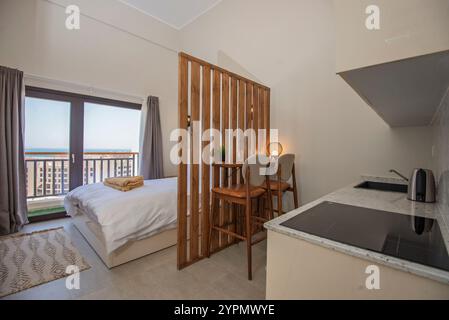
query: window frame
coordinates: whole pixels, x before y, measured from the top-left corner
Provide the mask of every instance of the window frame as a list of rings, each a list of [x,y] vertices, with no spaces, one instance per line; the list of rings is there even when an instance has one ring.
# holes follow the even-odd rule
[[[92,103],[99,104],[116,107],[132,109],[141,111],[143,105],[136,103],[113,99],[101,97],[76,93],[45,88],[32,86],[25,86],[25,96],[28,97],[46,99],[50,100],[65,101],[71,102],[77,100],[81,100],[85,103]]]
[[[84,139],[84,103],[91,103],[115,107],[142,111],[142,104],[119,100],[89,95],[51,89],[33,86],[25,86],[25,97],[49,100],[58,101],[69,102],[71,106],[70,109],[70,130],[69,157],[73,156],[77,159],[81,159],[81,161],[70,162],[69,170],[69,191],[77,187],[83,185],[83,165]],[[66,211],[59,213],[49,214],[48,217],[29,218],[30,222],[56,219],[66,217]]]

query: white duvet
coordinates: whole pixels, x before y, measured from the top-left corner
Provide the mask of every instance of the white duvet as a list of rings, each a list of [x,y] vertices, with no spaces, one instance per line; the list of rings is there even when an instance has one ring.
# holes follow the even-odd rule
[[[100,225],[105,237],[107,253],[110,253],[132,240],[137,240],[145,238],[167,229],[176,228],[177,212],[177,177],[157,180],[148,180],[144,182],[144,186],[127,192],[122,192],[106,186],[101,183],[87,185],[79,187],[68,193],[64,201],[67,213],[72,216],[79,214],[79,209]]]

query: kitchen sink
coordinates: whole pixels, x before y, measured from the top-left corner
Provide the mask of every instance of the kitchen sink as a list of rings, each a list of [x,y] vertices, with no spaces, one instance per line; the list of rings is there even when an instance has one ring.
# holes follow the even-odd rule
[[[383,191],[398,192],[403,193],[407,193],[408,191],[408,185],[404,184],[397,184],[380,182],[366,181],[354,187],[357,188],[374,190]]]

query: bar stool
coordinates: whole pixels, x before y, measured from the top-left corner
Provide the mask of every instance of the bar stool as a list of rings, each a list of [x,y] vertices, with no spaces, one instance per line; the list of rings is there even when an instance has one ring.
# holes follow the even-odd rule
[[[208,255],[210,255],[212,232],[214,231],[221,232],[246,242],[247,249],[248,271],[248,279],[252,281],[252,255],[251,246],[267,238],[266,236],[253,242],[252,240],[254,225],[262,225],[273,217],[273,209],[271,205],[271,201],[268,201],[269,205],[269,209],[268,218],[253,215],[252,201],[255,200],[257,201],[266,195],[271,199],[271,190],[262,187],[268,182],[268,176],[261,174],[260,169],[266,166],[259,161],[257,154],[248,158],[245,162],[242,168],[242,173],[245,184],[232,185],[228,187],[217,187],[212,189],[211,196],[211,212],[208,249]],[[244,228],[245,232],[241,235],[227,229],[226,226],[220,226],[214,225],[214,216],[218,212],[214,212],[216,200],[228,201],[229,203],[239,205],[245,208]]]
[[[283,214],[282,201],[283,194],[288,191],[293,193],[295,210],[298,207],[298,197],[296,181],[294,159],[295,161],[295,154],[284,154],[277,159],[278,163],[278,169],[276,175],[271,176],[267,184],[264,185],[264,188],[269,189],[272,195],[277,197],[277,209],[273,209],[273,211],[278,213],[278,217]],[[288,182],[291,180],[291,184]],[[266,186],[269,185],[269,188]]]

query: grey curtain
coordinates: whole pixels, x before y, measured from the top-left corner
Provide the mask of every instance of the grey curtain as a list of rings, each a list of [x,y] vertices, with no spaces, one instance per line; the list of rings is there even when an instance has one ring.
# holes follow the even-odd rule
[[[143,124],[144,128],[142,134],[141,159],[140,163],[141,163],[140,171],[145,180],[152,179],[159,179],[164,177],[163,162],[163,154],[162,137],[159,108],[159,101],[158,97],[149,96],[147,100],[147,111],[144,115]]]
[[[28,222],[27,215],[26,190],[24,150],[24,94],[23,72],[16,70],[0,66],[0,235],[6,235],[19,231],[23,225]]]

